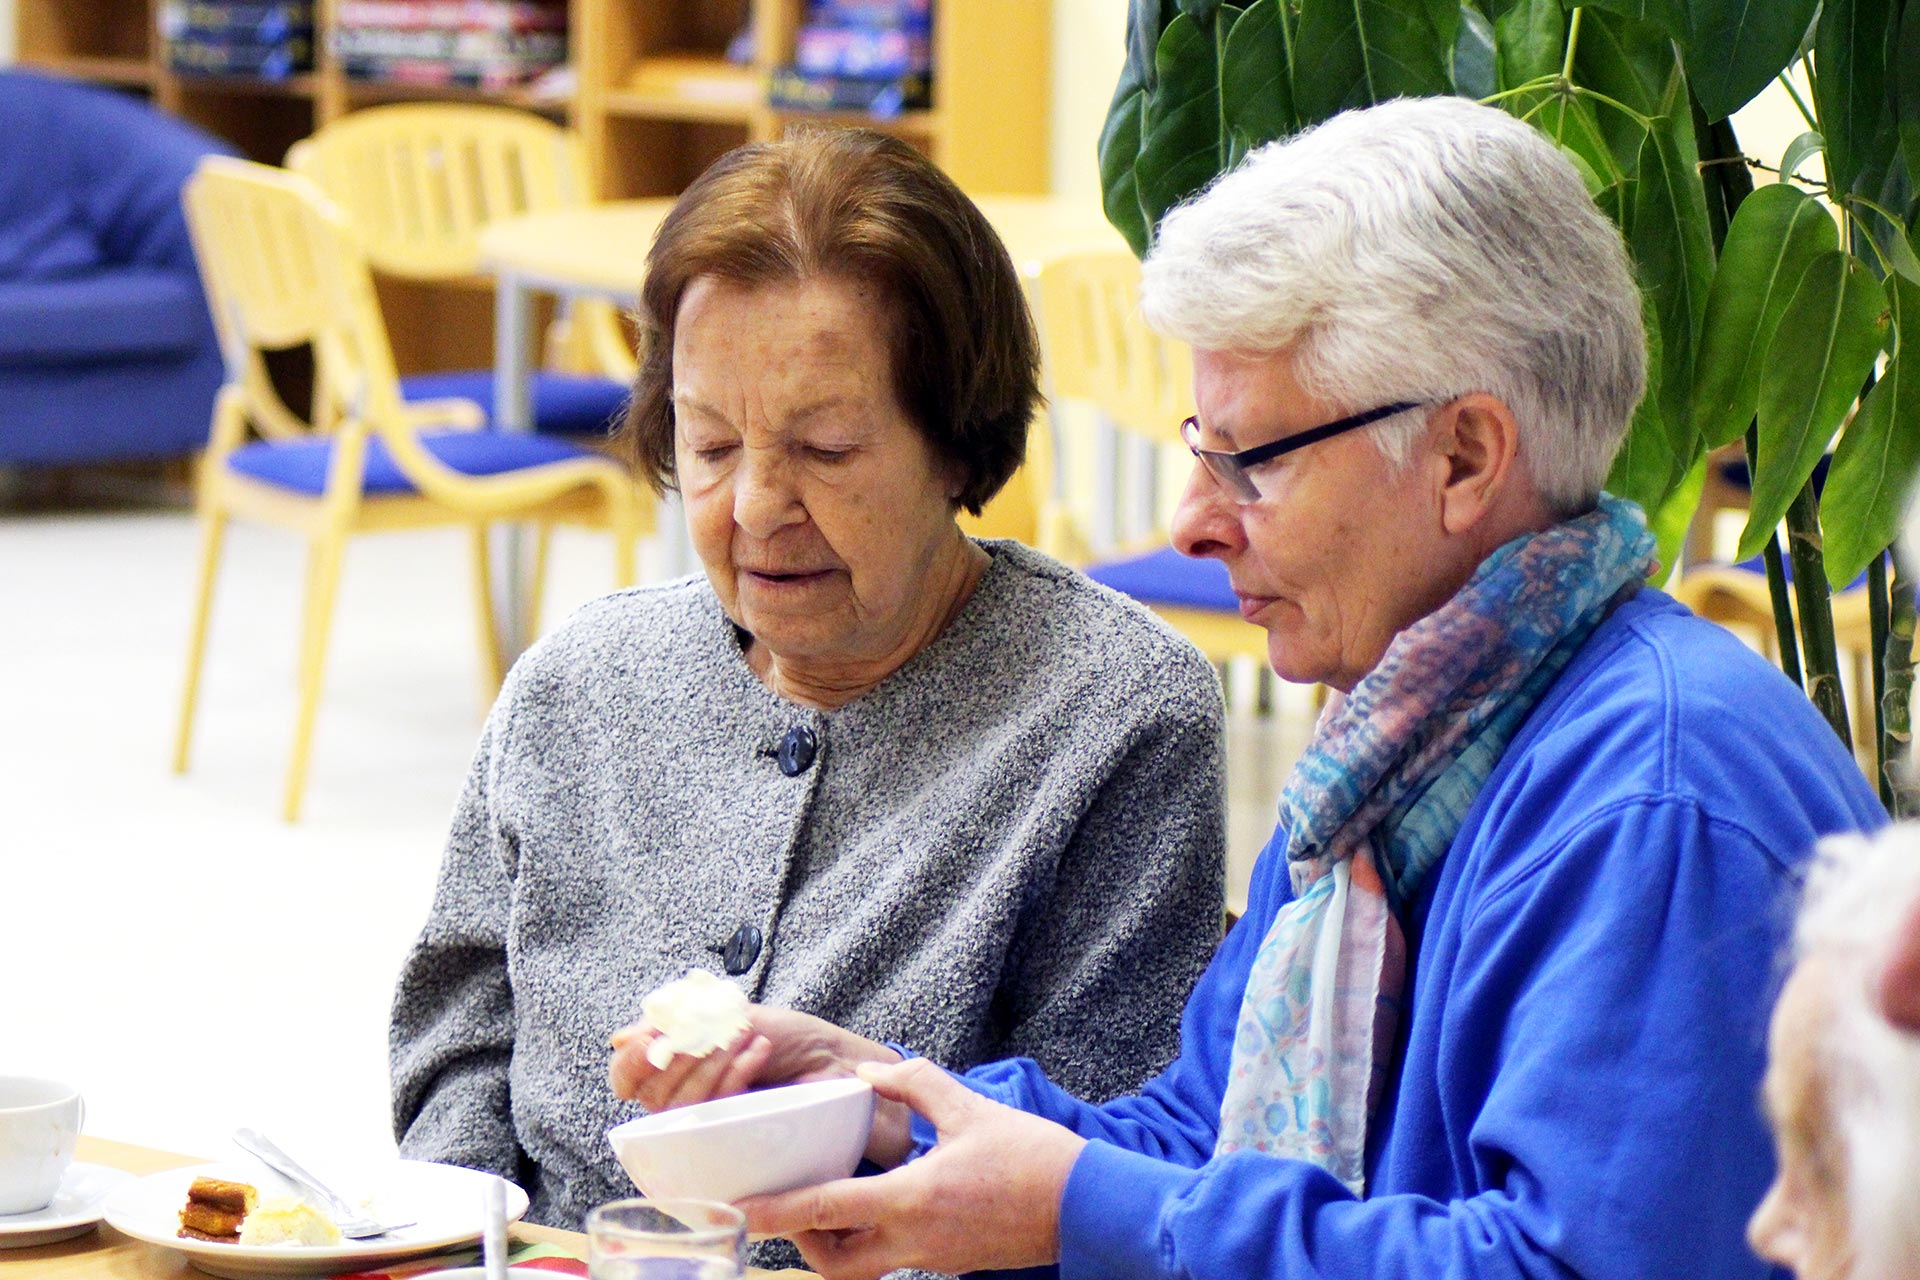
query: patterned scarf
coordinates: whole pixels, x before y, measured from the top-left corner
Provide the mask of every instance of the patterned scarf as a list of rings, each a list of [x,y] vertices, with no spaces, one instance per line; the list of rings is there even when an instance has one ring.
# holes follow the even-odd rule
[[[1400,913],[1447,850],[1475,798],[1527,714],[1615,603],[1653,571],[1653,542],[1639,507],[1603,494],[1595,512],[1507,542],[1486,559],[1452,599],[1396,636],[1375,668],[1323,716],[1280,801],[1294,900],[1278,913],[1251,968],[1232,1054],[1215,1153],[1252,1149],[1318,1163],[1362,1196],[1367,1122],[1380,1100],[1394,1051],[1406,966]]]

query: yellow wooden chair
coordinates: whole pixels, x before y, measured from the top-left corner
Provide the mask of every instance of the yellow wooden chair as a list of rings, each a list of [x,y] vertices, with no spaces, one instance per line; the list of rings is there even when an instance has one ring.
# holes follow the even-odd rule
[[[584,146],[577,135],[538,115],[505,107],[478,104],[406,103],[365,108],[342,116],[290,149],[286,164],[315,182],[353,218],[376,272],[418,282],[470,281],[483,273],[477,237],[490,222],[522,214],[577,207],[593,200]],[[605,424],[604,410],[595,419],[589,391],[566,375],[592,375],[630,384],[637,361],[616,309],[607,302],[581,300],[562,312],[548,336],[548,374],[536,377],[533,392],[536,426],[543,430],[590,430]],[[403,389],[424,388],[422,395],[460,394],[489,404],[490,386],[468,386],[482,371],[404,378]]]
[[[213,590],[226,525],[237,516],[301,532],[310,543],[298,674],[299,707],[283,808],[289,822],[300,812],[334,598],[347,537],[355,533],[461,523],[471,530],[484,665],[489,684],[497,689],[503,660],[494,633],[486,542],[487,522],[499,519],[578,522],[612,530],[616,586],[634,581],[635,546],[651,508],[621,464],[565,439],[481,431],[479,407],[461,400],[404,403],[368,265],[344,214],[304,178],[270,167],[217,156],[203,163],[183,192],[183,203],[229,374],[218,396],[196,497],[203,532],[199,585],[174,760],[176,772],[186,770]],[[284,404],[271,381],[263,354],[311,343],[325,401],[339,408],[337,419],[316,430]],[[248,443],[250,425],[263,439]]]
[[[1042,265],[1033,287],[1051,399],[1091,403],[1122,438],[1145,442],[1158,474],[1185,476],[1192,461],[1177,428],[1191,407],[1191,357],[1186,347],[1154,334],[1138,315],[1139,264],[1125,249],[1079,251],[1058,256]],[[1266,632],[1241,618],[1224,566],[1216,561],[1187,559],[1166,543],[1165,502],[1149,500],[1154,508],[1140,537],[1128,539],[1120,554],[1090,561],[1086,557],[1092,538],[1057,504],[1045,517],[1053,553],[1082,561],[1088,575],[1142,602],[1188,637],[1215,664],[1247,656],[1266,666]]]

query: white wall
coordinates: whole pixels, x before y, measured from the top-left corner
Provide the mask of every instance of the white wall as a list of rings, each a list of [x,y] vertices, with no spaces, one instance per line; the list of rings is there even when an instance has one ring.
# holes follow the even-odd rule
[[[1124,62],[1127,0],[1054,0],[1053,41],[1051,179],[1054,192],[1097,203],[1100,193],[1096,147],[1112,92]]]
[[[14,55],[14,39],[16,24],[16,9],[15,0],[0,0],[0,64],[11,62]]]

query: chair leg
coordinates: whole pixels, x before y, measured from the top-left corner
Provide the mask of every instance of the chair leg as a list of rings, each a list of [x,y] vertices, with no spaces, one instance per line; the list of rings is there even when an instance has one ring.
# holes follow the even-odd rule
[[[212,599],[228,518],[224,512],[209,510],[203,514],[199,577],[189,649],[188,664],[173,755],[173,772],[185,773],[188,767],[193,725],[209,627]]]
[[[542,521],[536,527],[535,552],[531,575],[524,602],[525,616],[521,621],[520,635],[523,642],[530,643],[539,634],[544,596],[547,581],[553,526],[550,521]]]
[[[301,649],[300,696],[292,754],[287,779],[283,816],[287,822],[297,821],[303,799],[331,618],[346,542],[345,529],[328,529],[318,536],[309,551],[309,594],[306,602]]]
[[[477,621],[480,638],[483,679],[486,683],[488,704],[497,695],[503,679],[504,660],[494,614],[494,596],[490,563],[489,526],[482,521],[471,525],[471,547],[473,556]]]

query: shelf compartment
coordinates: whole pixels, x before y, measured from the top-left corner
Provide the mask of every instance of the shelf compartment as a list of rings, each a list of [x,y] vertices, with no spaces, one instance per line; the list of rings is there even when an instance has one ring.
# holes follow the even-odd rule
[[[634,64],[625,81],[608,89],[605,108],[611,113],[629,117],[745,124],[766,101],[762,76],[753,68],[739,66],[721,58],[698,54],[670,53],[643,58]]]
[[[156,80],[152,64],[145,57],[71,55],[58,57],[38,57],[28,58],[23,55],[23,62],[73,78],[126,87],[151,88]]]
[[[550,115],[565,115],[572,103],[572,92],[557,94],[526,88],[492,90],[453,85],[436,85],[406,81],[348,78],[343,81],[346,100],[356,106],[391,102],[432,101],[503,105]]]
[[[316,96],[318,80],[314,73],[304,72],[283,78],[194,74],[175,72],[173,78],[181,93],[187,95],[199,93],[275,98],[306,99]]]

